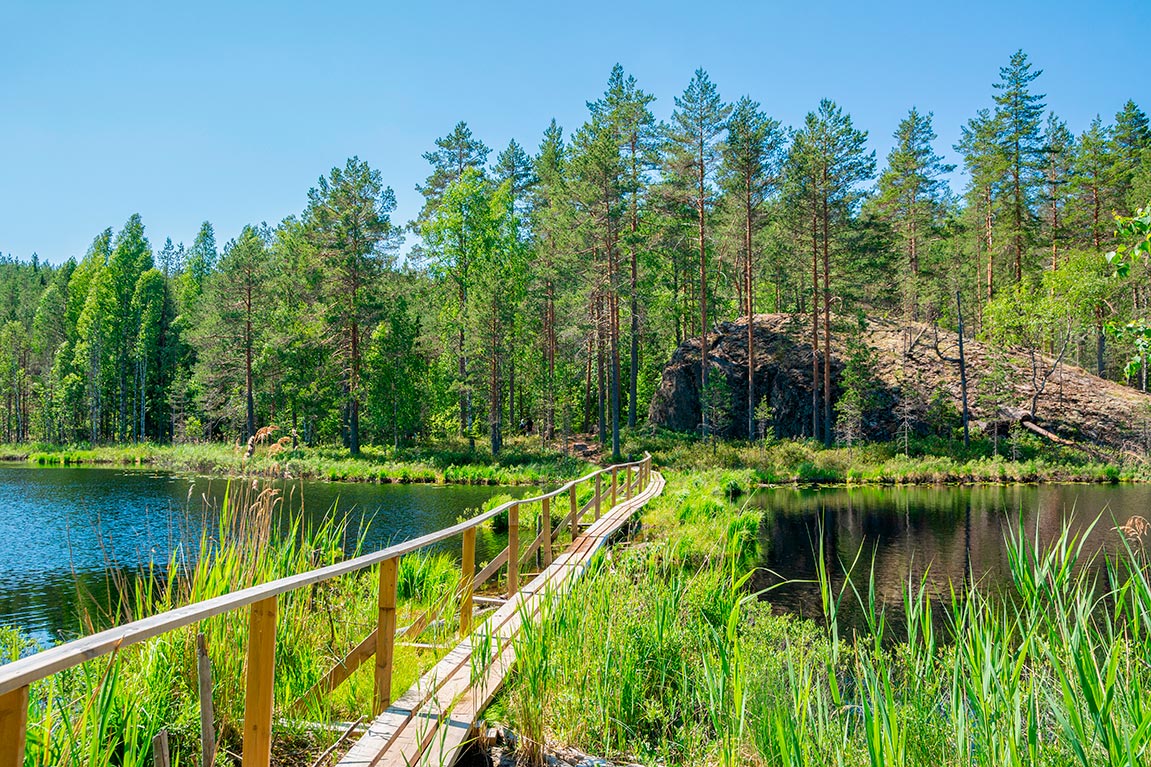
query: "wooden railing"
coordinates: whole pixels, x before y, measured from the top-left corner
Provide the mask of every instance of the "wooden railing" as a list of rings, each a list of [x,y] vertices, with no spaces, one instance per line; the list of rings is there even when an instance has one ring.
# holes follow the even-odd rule
[[[541,548],[545,566],[553,560],[553,545],[564,526],[552,532],[551,507],[561,496],[568,495],[569,509],[564,521],[575,539],[581,518],[591,510],[598,521],[604,500],[614,507],[620,494],[629,500],[651,480],[651,455],[646,453],[642,460],[599,469],[543,495],[511,501],[451,527],[345,561],[181,607],[65,643],[0,666],[0,767],[23,767],[30,685],[58,672],[218,615],[249,608],[249,620],[242,760],[244,767],[265,767],[269,764],[272,734],[275,639],[278,596],[380,564],[377,628],[313,689],[309,696],[324,697],[369,658],[375,656],[373,713],[378,714],[391,702],[392,664],[396,636],[397,568],[399,557],[457,536],[462,536],[462,579],[458,590],[461,634],[470,631],[474,590],[506,565],[508,597],[518,592],[520,567]],[[476,528],[506,511],[509,523],[508,546],[482,570],[475,574]],[[540,531],[521,556],[519,538],[519,508],[537,502],[541,504]],[[594,484],[594,495],[580,508],[577,492],[585,484]],[[428,620],[427,613],[406,629],[412,637],[422,631]]]

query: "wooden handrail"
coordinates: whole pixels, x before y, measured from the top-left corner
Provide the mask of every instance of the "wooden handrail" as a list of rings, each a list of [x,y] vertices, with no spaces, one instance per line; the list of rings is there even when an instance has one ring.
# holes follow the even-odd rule
[[[167,611],[68,642],[0,666],[0,714],[4,714],[8,700],[27,700],[26,687],[51,675],[126,647],[215,616],[274,599],[280,595],[361,570],[404,555],[476,528],[514,506],[551,499],[593,479],[598,480],[603,473],[650,464],[651,456],[646,452],[642,460],[599,469],[540,496],[514,500],[452,526],[367,554],[321,568],[289,576]],[[0,742],[0,764],[4,764],[4,750],[9,744]]]

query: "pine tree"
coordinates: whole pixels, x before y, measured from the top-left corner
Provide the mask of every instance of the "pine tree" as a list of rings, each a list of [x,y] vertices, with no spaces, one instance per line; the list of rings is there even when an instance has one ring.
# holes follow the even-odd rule
[[[361,402],[361,330],[373,326],[378,307],[375,289],[383,272],[392,265],[402,235],[389,219],[395,208],[395,197],[390,187],[384,187],[380,172],[353,156],[343,168],[334,168],[309,191],[309,203],[305,216],[310,237],[325,271],[327,289],[324,297],[334,336],[339,338],[339,354],[344,364],[347,421],[347,444],[353,456],[360,453],[359,423]]]
[[[1128,100],[1116,115],[1111,137],[1113,164],[1109,171],[1114,191],[1115,214],[1126,215],[1147,204],[1148,200],[1134,194],[1134,182],[1142,164],[1145,153],[1151,150],[1151,125],[1147,116],[1132,100]]]
[[[425,198],[425,204],[418,220],[422,222],[434,211],[447,187],[462,177],[465,169],[483,169],[491,150],[479,139],[474,137],[466,122],[461,121],[456,124],[451,133],[435,141],[436,150],[422,154],[424,159],[432,166],[432,172],[428,177],[425,184],[416,188]]]
[[[530,247],[531,232],[530,227],[531,205],[533,201],[532,189],[538,182],[532,160],[513,138],[505,150],[498,155],[492,174],[497,184],[506,184],[513,205],[510,218],[512,243],[522,251]],[[507,333],[509,346],[507,358],[508,370],[508,405],[509,421],[514,423],[516,400],[516,378],[517,346],[520,332],[526,318],[519,316],[521,312],[517,305],[513,311]]]
[[[1111,198],[1110,186],[1110,173],[1112,166],[1112,154],[1111,129],[1097,116],[1078,140],[1074,160],[1075,199],[1074,220],[1082,234],[1078,241],[1101,254],[1105,240],[1109,239],[1110,223],[1108,209]]]
[[[995,96],[996,120],[999,130],[997,140],[1006,168],[1003,191],[1007,233],[1013,258],[1014,280],[1021,281],[1024,270],[1024,260],[1034,237],[1036,220],[1035,209],[1042,183],[1044,146],[1041,122],[1045,110],[1044,95],[1031,92],[1032,83],[1042,74],[1042,70],[1033,71],[1025,53],[1021,49],[1012,55],[1008,66],[1000,69],[1000,81],[993,86],[998,92]]]
[[[675,99],[676,108],[665,131],[666,139],[664,171],[668,186],[679,200],[693,210],[697,218],[697,240],[699,260],[699,305],[701,348],[701,392],[707,391],[709,378],[708,347],[708,308],[709,294],[707,284],[708,260],[708,221],[716,198],[714,182],[720,159],[720,148],[731,106],[723,103],[716,87],[703,69],[698,69],[683,94]],[[702,410],[702,430],[706,437],[708,431],[707,412]]]
[[[795,135],[787,162],[788,194],[797,210],[810,224],[810,241],[812,257],[813,303],[812,307],[813,391],[812,425],[814,436],[819,436],[818,419],[820,307],[822,302],[823,353],[823,440],[829,445],[832,440],[831,374],[830,348],[831,340],[830,320],[832,243],[842,235],[863,196],[861,184],[871,178],[875,171],[875,153],[866,151],[867,132],[856,129],[850,117],[832,101],[824,99],[816,112],[807,113],[803,127]]]
[[[722,149],[721,185],[729,202],[733,219],[738,223],[742,235],[742,266],[744,306],[740,309],[748,317],[747,328],[747,433],[749,439],[755,440],[754,334],[753,321],[755,310],[753,281],[756,238],[763,224],[764,209],[768,199],[775,191],[779,181],[785,137],[780,123],[763,113],[758,103],[744,96],[735,106],[728,122],[728,138]]]
[[[187,313],[193,312],[208,277],[214,269],[219,258],[213,226],[210,222],[204,220],[192,245],[184,255],[177,293],[182,312]]]
[[[619,299],[621,291],[619,245],[623,218],[626,210],[625,168],[611,123],[594,116],[573,136],[571,159],[571,190],[589,250],[593,252],[590,295],[598,357],[602,360],[603,339],[606,335],[607,354],[606,364],[599,363],[605,380],[598,388],[603,416],[600,420],[601,441],[607,437],[607,418],[611,420],[612,457],[620,456],[619,434],[621,405]],[[610,402],[605,398],[610,386]]]
[[[206,299],[196,332],[197,345],[202,350],[197,372],[207,397],[206,410],[238,429],[242,441],[257,434],[255,367],[258,355],[269,330],[266,319],[269,310],[272,267],[267,245],[256,227],[244,226],[238,239],[228,243],[215,271],[205,285]],[[239,393],[241,405],[234,402]]]
[[[460,121],[451,133],[435,141],[437,149],[422,156],[433,168],[423,186],[417,186],[417,190],[425,197],[425,203],[414,226],[422,230],[435,213],[446,189],[461,178],[467,169],[483,170],[491,150],[480,140],[474,137],[466,122]],[[458,327],[457,350],[458,372],[456,385],[459,391],[459,417],[461,434],[468,434],[472,423],[466,331],[462,320]],[[466,257],[471,246],[464,240],[453,245],[453,250],[464,257],[453,266],[454,277],[458,290],[458,317],[463,318],[467,311],[467,293],[470,277],[470,265]],[[457,228],[456,237],[466,237],[466,228]]]
[[[628,196],[624,240],[628,248],[630,264],[629,288],[630,344],[628,427],[635,428],[637,420],[640,324],[639,289],[639,253],[643,240],[640,230],[640,215],[648,185],[647,175],[658,163],[658,139],[656,122],[649,108],[655,97],[640,89],[634,76],[627,76],[618,62],[610,74],[607,90],[601,99],[588,105],[593,116],[607,121],[612,125],[623,157],[624,177],[624,192]]]
[[[538,152],[533,161],[534,172],[538,182],[533,189],[533,200],[531,208],[536,256],[532,269],[535,279],[541,284],[543,299],[541,329],[544,362],[545,432],[551,434],[555,428],[557,386],[556,371],[558,347],[556,313],[557,294],[561,276],[566,270],[564,254],[569,248],[570,208],[566,203],[568,195],[567,182],[567,153],[562,130],[553,119],[546,130]]]
[[[938,228],[946,212],[948,189],[944,176],[954,170],[954,166],[944,162],[934,149],[933,144],[937,137],[933,129],[931,112],[923,114],[913,107],[892,134],[896,141],[887,158],[887,167],[879,177],[876,205],[881,217],[891,225],[902,242],[905,259],[901,282],[905,287],[905,308],[912,319],[918,319],[923,244]]]
[[[1052,270],[1058,268],[1060,246],[1066,238],[1066,210],[1072,190],[1075,153],[1075,138],[1064,123],[1052,113],[1048,115],[1044,136],[1044,177],[1045,187],[1042,199],[1042,217],[1050,244]]]
[[[989,300],[995,295],[995,261],[997,243],[995,236],[999,195],[1002,184],[1005,162],[1001,149],[996,140],[999,133],[998,118],[984,108],[962,128],[961,141],[954,147],[964,158],[964,163],[969,179],[966,195],[965,215],[973,219],[971,228],[981,233],[976,242],[976,262],[977,282],[985,286],[984,299]],[[981,249],[987,256],[985,277],[981,280],[978,275],[982,270]]]

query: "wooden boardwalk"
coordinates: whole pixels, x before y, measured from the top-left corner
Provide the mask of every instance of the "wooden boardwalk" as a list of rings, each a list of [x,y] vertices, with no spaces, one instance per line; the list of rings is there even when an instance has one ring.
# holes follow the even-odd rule
[[[342,764],[450,764],[467,740],[477,718],[501,684],[514,659],[513,641],[523,620],[534,618],[546,593],[561,593],[586,569],[591,558],[649,499],[661,493],[664,479],[652,470],[651,455],[646,453],[641,460],[601,468],[539,496],[513,500],[454,525],[377,551],[163,612],[44,650],[0,666],[0,767],[23,767],[31,685],[56,673],[102,657],[114,656],[119,650],[229,612],[247,611],[249,628],[245,677],[242,767],[267,767],[270,763],[276,706],[274,698],[275,644],[279,596],[373,567],[378,573],[378,617],[375,630],[336,664],[304,697],[289,705],[297,714],[313,702],[320,703],[361,665],[374,661],[374,713],[378,715],[365,736],[347,756]],[[390,707],[396,637],[415,639],[447,604],[420,614],[411,625],[397,631],[397,569],[399,557],[460,538],[462,579],[457,590],[460,634],[468,637]],[[477,574],[475,556],[477,528],[506,513],[509,545]],[[473,590],[497,575],[505,570],[508,600],[472,633]],[[539,533],[524,549],[520,543],[519,511],[528,504],[540,504]],[[538,553],[545,569],[521,590],[519,570]],[[553,558],[553,547],[566,526],[574,543],[563,554]],[[568,509],[559,528],[552,530],[552,510],[566,499]],[[201,700],[203,721],[211,722],[210,679]],[[582,518],[591,513],[596,521],[579,534]],[[578,500],[590,490],[590,498],[581,507]]]
[[[665,480],[654,471],[647,487],[632,498],[617,504],[574,539],[569,548],[490,616],[370,724],[368,731],[338,763],[343,767],[410,766],[448,767],[477,735],[480,715],[503,683],[514,662],[514,643],[523,621],[535,619],[544,601],[567,591],[588,567],[595,553],[605,546],[649,500],[661,494]]]

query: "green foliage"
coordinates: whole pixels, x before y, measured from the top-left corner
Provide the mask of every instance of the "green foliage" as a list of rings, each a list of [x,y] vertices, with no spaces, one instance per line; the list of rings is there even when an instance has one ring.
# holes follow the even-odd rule
[[[1138,210],[1135,216],[1129,217],[1116,216],[1117,233],[1124,241],[1116,250],[1107,254],[1107,259],[1119,277],[1127,277],[1131,272],[1132,267],[1144,264],[1151,258],[1151,205]],[[1146,365],[1148,352],[1151,348],[1151,322],[1141,316],[1123,325],[1113,324],[1109,326],[1110,331],[1119,338],[1130,342],[1134,348],[1134,353],[1125,365],[1125,376],[1129,379]]]
[[[875,377],[876,360],[874,351],[860,338],[864,328],[861,322],[856,332],[849,336],[846,346],[846,358],[840,381],[843,390],[835,405],[837,437],[850,445],[864,438],[864,415],[873,408],[878,387]]]
[[[679,558],[675,540],[698,531],[658,523],[665,511],[655,506],[645,515],[649,544],[597,562],[591,573],[544,610],[542,624],[520,635],[516,650],[532,661],[512,676],[508,691],[510,723],[538,742],[560,742],[609,759],[673,765],[734,764],[964,765],[973,762],[1015,765],[1138,764],[1149,745],[1145,693],[1148,679],[1140,660],[1150,650],[1145,622],[1151,601],[1142,552],[1121,546],[1109,563],[1105,595],[1083,564],[1083,541],[1065,528],[1046,544],[1034,543],[1022,529],[1006,532],[1007,567],[1012,583],[1009,595],[986,595],[975,585],[959,586],[950,599],[929,593],[926,577],[909,579],[902,594],[886,598],[903,609],[895,625],[874,580],[855,593],[841,583],[834,553],[819,551],[816,578],[825,599],[822,623],[774,612],[770,592],[752,596],[742,575],[751,561],[731,557],[732,543],[757,526],[759,517],[728,510],[721,515],[732,533],[705,558]],[[865,634],[849,638],[838,631],[838,614],[852,601],[869,624]],[[673,475],[668,487],[674,496],[699,478]],[[945,638],[938,626],[954,627]]]
[[[1044,107],[1039,70],[1019,51],[1002,68],[990,105],[967,123],[957,145],[969,183],[961,199],[950,194],[930,112],[913,109],[900,121],[876,190],[866,188],[877,168],[867,135],[839,105],[824,99],[792,130],[770,116],[750,95],[727,105],[705,70],[696,70],[663,126],[651,114],[655,97],[618,64],[568,140],[557,122],[546,127],[534,156],[515,140],[496,156],[462,121],[430,148],[423,206],[412,228],[421,238],[401,262],[394,196],[379,171],[354,157],[316,181],[304,210],[273,225],[247,226],[221,249],[212,223],[203,221],[191,245],[165,239],[155,255],[139,214],[97,234],[85,256],[57,265],[0,257],[0,439],[64,444],[233,442],[273,426],[294,447],[344,445],[354,453],[374,443],[401,449],[461,437],[498,455],[523,422],[548,446],[599,432],[620,453],[625,429],[640,430],[667,360],[681,343],[753,309],[817,316],[812,333],[840,349],[843,319],[857,310],[955,326],[954,295],[961,293],[972,326],[1000,347],[1018,343],[1033,360],[1033,410],[1054,356],[1086,367],[1093,337],[1097,373],[1119,377],[1115,360],[1127,360],[1127,382],[1142,387],[1147,342],[1141,315],[1151,280],[1151,261],[1118,251],[1110,269],[1101,254],[1140,241],[1126,223],[1113,235],[1110,213],[1128,213],[1151,193],[1151,129],[1146,114],[1130,100],[1109,121],[1098,117],[1078,137]],[[752,437],[766,424],[752,401],[747,423],[728,424],[713,404],[703,409],[710,436],[726,431]],[[831,397],[819,412],[821,438],[831,437]],[[840,408],[859,409],[853,395]]]

